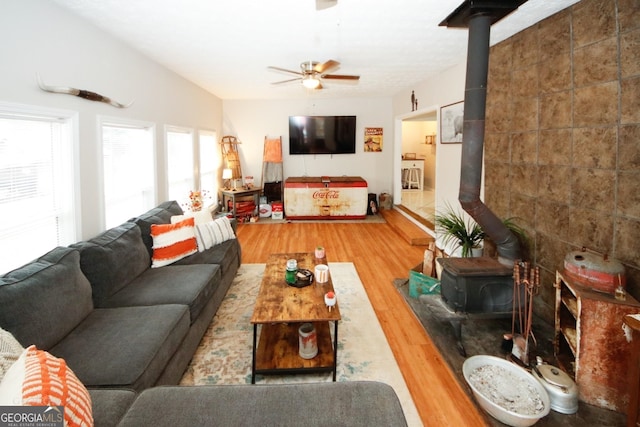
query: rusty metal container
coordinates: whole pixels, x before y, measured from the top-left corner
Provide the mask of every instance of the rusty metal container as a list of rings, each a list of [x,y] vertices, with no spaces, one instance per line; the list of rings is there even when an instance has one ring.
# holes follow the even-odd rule
[[[284,205],[287,218],[292,219],[361,219],[366,217],[368,204],[367,182],[359,177],[291,177],[286,179],[284,187]]]
[[[579,284],[596,290],[613,294],[618,287],[626,288],[626,276],[624,266],[618,261],[605,255],[584,249],[583,250],[570,252],[565,256],[564,263],[565,273]]]

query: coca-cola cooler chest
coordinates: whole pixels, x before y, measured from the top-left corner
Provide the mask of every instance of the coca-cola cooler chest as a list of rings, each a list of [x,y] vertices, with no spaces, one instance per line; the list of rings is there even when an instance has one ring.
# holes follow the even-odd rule
[[[368,193],[367,182],[360,177],[350,177],[346,176],[336,177],[322,176],[324,177],[291,177],[286,179],[284,187],[284,207],[286,217],[290,219],[360,219],[365,218],[367,213]]]

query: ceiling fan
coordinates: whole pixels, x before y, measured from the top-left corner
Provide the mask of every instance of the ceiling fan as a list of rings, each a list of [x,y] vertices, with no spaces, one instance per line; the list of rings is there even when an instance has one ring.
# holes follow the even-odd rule
[[[322,89],[321,80],[359,80],[360,76],[352,75],[327,74],[327,71],[337,68],[340,64],[338,61],[332,60],[328,60],[327,62],[321,63],[314,61],[305,61],[300,64],[301,71],[299,72],[278,67],[270,66],[267,68],[274,70],[298,75],[297,78],[280,81],[272,83],[272,84],[276,85],[300,80],[305,87],[309,89]]]

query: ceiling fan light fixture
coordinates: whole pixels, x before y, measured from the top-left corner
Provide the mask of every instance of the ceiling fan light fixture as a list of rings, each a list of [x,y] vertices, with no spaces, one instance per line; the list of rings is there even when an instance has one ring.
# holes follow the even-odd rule
[[[308,89],[315,89],[320,85],[320,81],[316,77],[312,75],[307,75],[309,76],[305,76],[302,80],[302,84]]]

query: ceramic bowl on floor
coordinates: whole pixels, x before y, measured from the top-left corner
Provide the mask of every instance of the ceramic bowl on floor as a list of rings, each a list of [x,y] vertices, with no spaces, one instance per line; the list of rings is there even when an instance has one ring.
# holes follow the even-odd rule
[[[550,412],[550,400],[547,392],[541,384],[528,372],[522,368],[504,359],[486,355],[479,355],[467,358],[463,364],[463,375],[480,406],[492,416],[503,423],[512,426],[521,427],[531,426]]]

